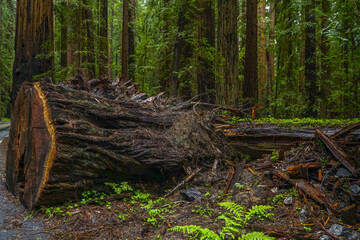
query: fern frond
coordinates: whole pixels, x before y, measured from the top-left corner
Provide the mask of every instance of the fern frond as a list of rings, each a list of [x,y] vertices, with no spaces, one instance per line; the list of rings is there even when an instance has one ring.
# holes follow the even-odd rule
[[[235,216],[237,220],[243,219],[243,218],[245,215],[245,210],[244,206],[239,205],[234,202],[222,202],[217,204],[223,207]]]
[[[176,226],[169,229],[168,231],[181,232],[184,234],[195,235],[196,239],[205,240],[221,240],[220,236],[218,235],[214,232],[207,228],[203,228],[199,226],[193,225],[187,225],[185,226]]]
[[[224,220],[225,222],[225,226],[228,227],[237,227],[242,228],[245,226],[242,223],[242,222],[237,221],[237,220],[230,217],[224,215],[220,215],[216,220]]]
[[[261,232],[251,232],[253,233],[248,233],[239,237],[239,240],[274,240],[275,238],[276,237],[271,237]]]
[[[274,208],[274,207],[267,205],[256,205],[254,206],[246,212],[245,219],[245,223],[247,223],[251,218],[255,217],[261,220],[265,219],[266,218],[270,218],[275,214],[269,213],[268,212],[269,210]]]

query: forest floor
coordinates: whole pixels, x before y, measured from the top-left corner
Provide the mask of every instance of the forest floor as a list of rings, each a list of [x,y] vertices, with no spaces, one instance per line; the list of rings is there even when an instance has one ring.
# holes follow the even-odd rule
[[[167,198],[162,198],[167,191],[184,179],[174,179],[162,184],[142,183],[130,184],[133,190],[129,190],[127,184],[115,185],[106,193],[92,192],[84,193],[83,198],[77,202],[67,203],[61,206],[40,209],[36,211],[28,212],[7,192],[4,186],[4,152],[0,157],[1,185],[0,189],[1,201],[7,201],[0,211],[4,220],[0,234],[1,239],[11,239],[1,237],[7,230],[12,239],[186,239],[189,235],[168,230],[175,226],[194,225],[202,227],[203,232],[222,236],[218,239],[231,239],[231,234],[223,235],[225,226],[235,231],[228,231],[236,236],[253,232],[262,232],[272,237],[262,239],[360,239],[359,226],[359,213],[357,207],[360,191],[360,179],[346,172],[342,176],[338,169],[345,169],[338,166],[332,156],[319,141],[313,140],[287,151],[278,151],[270,155],[264,155],[259,160],[247,161],[241,172],[239,182],[232,191],[225,191],[234,175],[234,171],[240,165],[239,161],[223,163],[219,165],[217,175],[210,170],[202,170],[198,173],[182,187]],[[297,190],[302,187],[284,180],[275,174],[277,170],[285,170],[305,163],[321,163],[315,167],[306,168],[306,178],[317,189],[325,194],[317,199],[313,197],[314,193]],[[234,217],[222,202],[233,202],[244,207],[243,209],[237,208],[237,212],[246,215]],[[187,201],[185,189],[192,190],[192,195],[197,200]],[[111,190],[121,191],[119,200],[112,200]],[[359,151],[347,153],[357,159]],[[6,142],[2,142],[3,151],[6,151]],[[252,207],[263,205],[259,211]],[[350,206],[349,212],[340,210]],[[224,216],[228,216],[228,222],[223,220]],[[195,239],[201,239],[199,234]],[[325,175],[320,178],[319,173]]]
[[[46,234],[44,223],[40,215],[29,218],[29,212],[21,205],[19,201],[15,199],[13,195],[6,189],[5,180],[5,152],[0,145],[0,212],[0,239],[47,239],[49,238]],[[0,131],[0,142],[3,147],[7,145],[6,139],[2,142],[3,137],[7,136],[7,130],[5,131]],[[4,127],[9,123],[3,123],[5,124],[0,124],[0,128]]]

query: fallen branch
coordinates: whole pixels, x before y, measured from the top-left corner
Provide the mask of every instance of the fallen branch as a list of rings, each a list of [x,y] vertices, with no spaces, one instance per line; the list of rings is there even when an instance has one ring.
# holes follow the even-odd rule
[[[296,178],[308,178],[308,170],[311,169],[317,169],[322,166],[321,165],[320,162],[309,162],[311,163],[307,163],[296,165],[290,166],[287,170],[287,172],[291,177]]]
[[[331,136],[332,138],[343,137],[344,137],[354,131],[360,128],[360,122],[359,122],[357,123],[356,123],[345,128],[344,128],[341,130],[337,132]]]
[[[231,175],[226,187],[223,194],[219,200],[217,201],[220,202],[224,199],[224,198],[226,195],[228,191],[233,178],[235,173],[234,168],[231,167],[230,169],[231,173]]]
[[[319,190],[317,189],[311,184],[302,179],[292,179],[287,175],[284,173],[280,171],[275,171],[274,174],[288,182],[295,186],[297,188],[301,190],[308,195],[314,200],[320,204],[324,205],[329,212],[338,212],[334,206],[327,200],[325,194]]]
[[[196,170],[189,175],[186,179],[181,182],[168,193],[164,195],[164,198],[167,198],[168,197],[175,192],[175,191],[186,183],[194,177],[197,173],[201,171],[201,168],[197,168]]]
[[[355,176],[357,175],[357,170],[347,161],[348,157],[346,153],[339,147],[335,144],[331,138],[320,130],[321,129],[316,129],[316,133],[319,138],[325,145],[330,151],[336,159],[340,162]]]
[[[229,188],[229,190],[233,190],[236,183],[238,183],[240,179],[240,175],[242,172],[244,168],[246,162],[246,158],[244,158],[242,162],[238,164],[235,171],[234,176],[231,181]]]

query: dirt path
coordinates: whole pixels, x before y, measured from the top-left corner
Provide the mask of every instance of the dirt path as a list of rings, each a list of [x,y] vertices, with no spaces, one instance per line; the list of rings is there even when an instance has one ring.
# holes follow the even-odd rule
[[[12,194],[7,191],[5,183],[5,158],[0,144],[0,238],[1,240],[16,239],[50,239],[46,234],[48,230],[43,228],[43,221],[40,219],[32,218],[30,213],[14,198]],[[0,123],[0,142],[5,138],[8,134],[9,123]]]

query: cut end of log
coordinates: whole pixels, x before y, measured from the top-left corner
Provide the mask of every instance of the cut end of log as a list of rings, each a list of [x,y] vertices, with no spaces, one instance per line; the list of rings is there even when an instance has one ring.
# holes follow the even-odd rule
[[[10,134],[9,148],[7,153],[6,174],[7,182],[9,190],[17,196],[24,205],[30,209],[36,205],[49,177],[49,173],[53,163],[53,159],[56,153],[55,133],[51,121],[50,113],[47,108],[45,97],[38,83],[35,84],[25,83],[19,93],[15,104],[13,114],[18,117],[13,118]]]
[[[50,136],[50,144],[48,152],[48,156],[46,156],[44,169],[45,168],[44,172],[38,191],[35,196],[36,196],[33,203],[30,205],[32,206],[34,205],[41,194],[49,178],[50,171],[53,165],[55,156],[56,154],[56,142],[55,131],[54,126],[51,120],[51,114],[48,108],[44,94],[41,89],[40,84],[40,82],[36,82],[34,86],[39,97],[42,102],[43,110],[43,114],[42,116],[46,126],[47,131]]]

